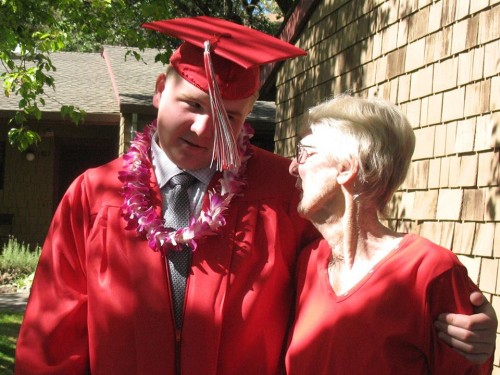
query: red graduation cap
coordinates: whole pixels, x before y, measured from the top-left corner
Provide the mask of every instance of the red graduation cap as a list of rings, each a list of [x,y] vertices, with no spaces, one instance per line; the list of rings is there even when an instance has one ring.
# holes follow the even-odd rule
[[[249,98],[260,89],[260,65],[274,62],[297,56],[306,55],[305,51],[281,40],[251,28],[221,19],[205,16],[164,20],[142,24],[142,27],[151,29],[177,38],[185,42],[171,55],[170,63],[180,76],[210,95],[215,133],[214,157],[220,170],[238,168],[240,164],[236,143],[232,134],[222,100],[232,100]]]
[[[260,73],[259,66],[297,56],[306,55],[305,51],[279,39],[248,27],[221,19],[205,16],[157,21],[143,24],[142,27],[154,30],[177,38],[185,42],[171,55],[171,64],[181,76],[204,91],[208,93],[208,84],[205,69],[203,54],[205,47],[205,42],[209,41],[211,45],[212,59],[217,82],[223,99],[242,99],[253,95],[260,87]]]

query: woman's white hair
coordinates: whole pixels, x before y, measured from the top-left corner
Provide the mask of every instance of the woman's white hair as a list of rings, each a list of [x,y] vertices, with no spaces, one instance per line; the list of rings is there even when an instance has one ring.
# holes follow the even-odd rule
[[[374,204],[379,212],[383,212],[394,193],[404,180],[408,171],[415,145],[415,136],[412,128],[406,116],[394,105],[384,100],[376,98],[367,99],[346,95],[342,95],[329,100],[310,109],[308,116],[308,122],[313,132],[315,127],[322,127],[326,126],[334,130],[337,135],[341,137],[343,147],[338,150],[332,150],[332,156],[339,159],[355,158],[359,165],[358,179],[356,182],[358,191],[364,202]]]

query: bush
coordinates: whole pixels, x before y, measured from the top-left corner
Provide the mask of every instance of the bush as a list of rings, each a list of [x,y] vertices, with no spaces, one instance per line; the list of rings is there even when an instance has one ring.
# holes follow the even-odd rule
[[[10,237],[7,243],[3,247],[2,251],[0,254],[0,284],[15,284],[19,287],[27,286],[26,283],[29,282],[29,276],[33,274],[36,268],[40,255],[41,250],[40,246],[36,246],[34,250],[32,251],[29,246],[19,242],[14,237]]]

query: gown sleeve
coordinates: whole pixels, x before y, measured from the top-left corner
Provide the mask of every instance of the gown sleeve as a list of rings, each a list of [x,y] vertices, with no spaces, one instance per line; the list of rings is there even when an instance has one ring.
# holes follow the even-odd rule
[[[458,265],[448,270],[438,277],[430,284],[428,292],[428,303],[430,335],[430,353],[429,353],[431,372],[433,374],[491,374],[493,357],[488,361],[482,365],[476,365],[466,359],[449,346],[443,340],[439,339],[437,331],[434,327],[433,323],[437,318],[439,314],[446,311],[469,315],[474,313],[469,297],[472,292],[478,290],[477,286],[469,279],[465,267]]]
[[[27,306],[17,343],[15,365],[15,375],[40,374],[89,374],[89,358],[87,326],[87,303],[85,249],[86,234],[90,226],[90,210],[86,193],[84,176],[80,176],[70,187],[63,198],[53,218],[36,271]]]

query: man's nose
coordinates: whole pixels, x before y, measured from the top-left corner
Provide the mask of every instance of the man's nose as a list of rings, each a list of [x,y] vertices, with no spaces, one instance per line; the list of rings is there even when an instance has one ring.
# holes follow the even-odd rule
[[[195,133],[200,137],[212,137],[213,133],[213,128],[211,116],[207,114],[198,114],[195,118],[191,127],[191,130]]]
[[[292,160],[290,165],[289,166],[289,172],[292,176],[297,177],[298,177],[298,165],[296,157],[295,156]]]

